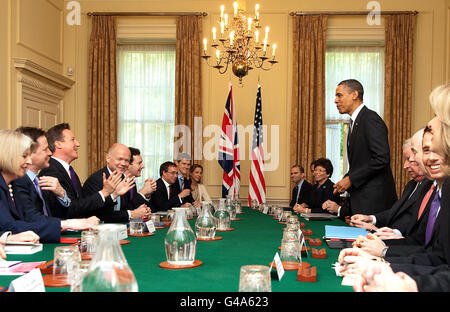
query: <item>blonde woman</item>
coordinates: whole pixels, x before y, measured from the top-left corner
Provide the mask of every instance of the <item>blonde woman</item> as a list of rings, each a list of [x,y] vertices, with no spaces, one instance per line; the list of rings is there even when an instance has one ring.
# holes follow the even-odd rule
[[[24,175],[27,167],[31,162],[31,154],[30,149],[32,142],[30,138],[18,132],[11,130],[0,130],[0,144],[2,151],[0,154],[0,231],[1,237],[0,239],[4,244],[5,240],[38,242],[40,238],[37,234],[33,232],[28,228],[17,228],[13,226],[14,220],[11,215],[11,210],[18,213],[10,194],[9,184],[15,179]]]
[[[201,180],[203,172],[203,168],[201,165],[197,164],[193,164],[190,169],[191,189],[191,194],[194,199],[194,201],[199,202],[206,201],[210,203],[212,203],[212,202],[208,193],[204,185],[202,183],[201,185]]]

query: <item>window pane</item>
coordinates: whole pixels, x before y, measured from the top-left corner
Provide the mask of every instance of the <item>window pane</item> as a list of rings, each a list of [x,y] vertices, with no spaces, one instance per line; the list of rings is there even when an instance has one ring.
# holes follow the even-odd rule
[[[143,179],[137,179],[140,187],[146,178],[159,178],[159,165],[165,161],[173,159],[172,143],[174,127],[175,111],[175,45],[162,45],[145,44],[141,45],[118,45],[118,110],[119,142],[140,149],[144,162],[145,167],[142,172]]]

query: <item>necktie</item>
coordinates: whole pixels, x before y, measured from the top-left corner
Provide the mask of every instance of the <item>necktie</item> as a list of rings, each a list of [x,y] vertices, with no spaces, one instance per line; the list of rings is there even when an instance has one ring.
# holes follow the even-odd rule
[[[349,129],[347,139],[347,147],[349,147],[351,133],[352,131],[352,127],[353,121],[351,118],[349,124]]]
[[[169,190],[168,195],[169,193],[169,199],[173,197],[173,192],[172,185],[170,185],[168,186]]]
[[[34,180],[33,181],[37,192],[39,196],[43,203],[43,212],[45,216],[48,216],[48,211],[47,211],[45,202],[42,195],[41,189],[40,189],[38,177],[36,176]]]
[[[424,198],[420,206],[417,220],[419,220],[430,198],[434,190],[434,184],[432,184],[431,188],[429,190],[424,197]]]
[[[433,200],[431,204],[428,220],[427,224],[425,242],[426,246],[428,244],[431,238],[435,222],[438,214],[438,210],[440,206],[440,199],[439,192],[436,192],[436,193]]]
[[[183,190],[184,182],[184,176],[181,176],[179,177],[180,189]]]
[[[72,166],[69,166],[70,177],[71,179],[72,185],[77,194],[79,193],[78,184],[77,174],[75,172]]]
[[[129,193],[130,197],[130,201],[133,200],[134,194],[134,188],[131,188],[129,191],[130,195]]]
[[[292,195],[292,199],[294,203],[294,206],[297,202],[298,198],[298,185],[294,187]]]

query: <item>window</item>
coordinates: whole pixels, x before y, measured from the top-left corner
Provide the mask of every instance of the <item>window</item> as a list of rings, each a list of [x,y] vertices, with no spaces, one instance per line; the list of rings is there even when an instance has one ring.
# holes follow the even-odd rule
[[[173,146],[172,142],[174,134],[175,104],[175,44],[139,44],[135,45],[118,45],[118,141],[126,145],[140,149],[145,167],[142,172],[143,179],[138,179],[137,184],[141,185],[146,178],[159,178],[159,166],[164,162],[173,159]]]
[[[362,46],[356,47],[332,46],[327,48],[325,76],[326,82],[326,156],[331,160],[334,169],[331,179],[334,183],[338,182],[348,170],[346,143],[349,115],[340,115],[334,102],[336,86],[340,82],[347,79],[356,79],[364,86],[364,104],[370,109],[375,111],[383,118],[384,96],[384,47],[376,46]]]

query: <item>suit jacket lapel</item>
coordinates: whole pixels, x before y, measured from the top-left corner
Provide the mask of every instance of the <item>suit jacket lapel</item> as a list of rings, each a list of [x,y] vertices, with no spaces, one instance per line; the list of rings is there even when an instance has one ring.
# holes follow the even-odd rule
[[[351,133],[348,139],[349,141],[348,145],[349,145],[348,155],[349,161],[350,163],[353,154],[354,146],[356,138],[356,135],[359,130],[359,126],[361,122],[361,121],[364,117],[365,112],[367,111],[367,107],[365,105],[360,111],[355,121],[353,122],[352,129]]]
[[[60,172],[60,176],[63,177],[70,186],[72,190],[73,194],[76,194],[78,198],[79,196],[79,195],[73,187],[71,178],[70,177],[70,176],[60,162],[52,158],[50,158],[50,162],[52,166],[53,166]]]

